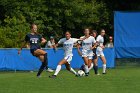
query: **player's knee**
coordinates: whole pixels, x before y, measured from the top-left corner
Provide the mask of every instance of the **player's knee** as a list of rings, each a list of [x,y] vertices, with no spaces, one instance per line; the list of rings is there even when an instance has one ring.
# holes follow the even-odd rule
[[[58,62],[58,65],[62,65],[61,61],[59,64]]]

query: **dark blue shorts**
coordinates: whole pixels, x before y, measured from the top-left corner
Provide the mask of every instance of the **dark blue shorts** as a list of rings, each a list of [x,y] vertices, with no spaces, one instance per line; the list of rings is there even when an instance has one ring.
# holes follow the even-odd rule
[[[97,57],[97,56],[96,52],[97,48],[95,48],[94,47],[93,52],[95,55],[94,54],[93,59],[96,59]]]
[[[31,54],[34,56],[35,56],[34,53],[34,51],[38,50],[36,49],[30,49]]]

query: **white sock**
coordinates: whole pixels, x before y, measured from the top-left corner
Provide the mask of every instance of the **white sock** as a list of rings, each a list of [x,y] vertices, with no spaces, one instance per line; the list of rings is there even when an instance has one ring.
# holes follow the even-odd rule
[[[106,64],[103,64],[103,73],[106,73]]]
[[[92,62],[90,68],[89,66],[89,71],[93,68],[93,64]]]
[[[85,65],[85,73],[89,73],[88,65]]]
[[[58,65],[54,74],[55,75],[56,75],[60,72],[61,68],[61,65]]]
[[[71,72],[76,75],[77,75],[77,72],[72,68],[70,68],[70,72]]]

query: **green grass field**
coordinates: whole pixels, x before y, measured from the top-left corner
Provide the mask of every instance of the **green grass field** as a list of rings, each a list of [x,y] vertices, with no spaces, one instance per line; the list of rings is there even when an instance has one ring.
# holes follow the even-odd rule
[[[32,72],[16,72],[18,73],[10,72],[0,72],[0,93],[140,93],[140,68],[138,67],[135,68],[122,68],[108,69],[108,74],[104,75],[96,76],[93,74],[93,71],[90,72],[90,76],[88,77],[82,77],[78,78],[76,77],[72,74],[65,70],[63,70],[61,71],[56,79],[51,79],[47,77],[50,75],[52,74],[44,72],[41,78],[35,78],[36,72],[30,73]],[[101,73],[101,68],[100,71]]]

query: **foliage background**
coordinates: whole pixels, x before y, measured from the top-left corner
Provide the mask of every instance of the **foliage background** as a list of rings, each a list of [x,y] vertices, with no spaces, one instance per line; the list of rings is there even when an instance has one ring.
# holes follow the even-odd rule
[[[85,27],[89,27],[98,31],[99,32],[101,28],[105,29],[107,33],[107,36],[113,35],[113,12],[116,11],[132,11],[130,10],[136,11],[140,9],[139,2],[140,1],[133,0],[133,3],[132,0],[102,0],[0,0],[0,48],[7,48],[20,47],[20,43],[23,41],[25,34],[29,33],[30,31],[30,24],[33,23],[37,24],[39,28],[39,33],[40,33],[47,39],[49,39],[49,36],[55,36],[57,40],[62,37],[63,37],[63,33],[67,30],[71,30],[73,37],[79,37],[83,34],[83,30]]]

